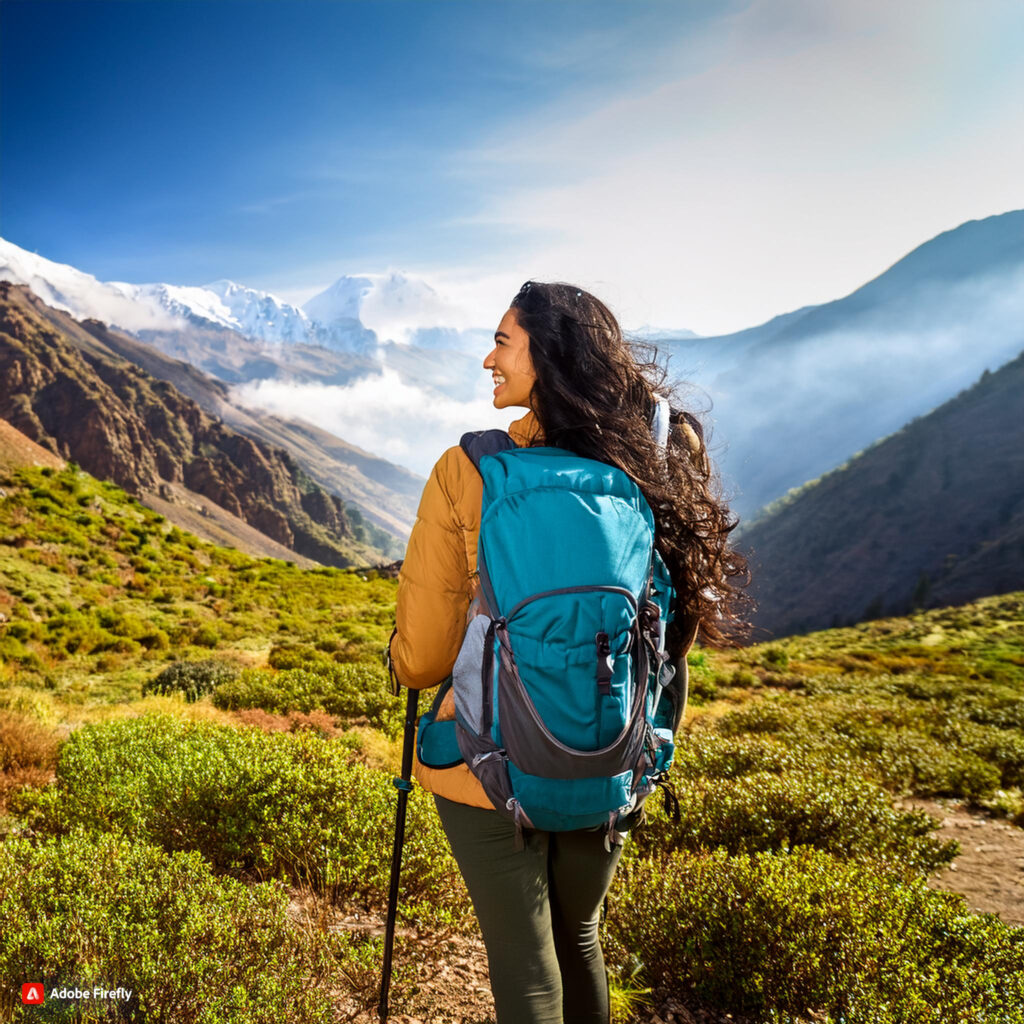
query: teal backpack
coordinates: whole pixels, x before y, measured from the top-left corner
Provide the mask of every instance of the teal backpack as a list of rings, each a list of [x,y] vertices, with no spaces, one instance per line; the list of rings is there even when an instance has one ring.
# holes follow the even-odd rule
[[[654,544],[654,517],[639,487],[620,469],[555,447],[517,448],[507,433],[493,430],[464,435],[460,444],[483,477],[483,496],[478,548],[479,591],[455,668],[418,726],[417,753],[424,766],[442,768],[467,762],[496,808],[515,820],[520,841],[523,827],[557,831],[605,826],[609,845],[632,824],[643,801],[665,779],[674,755],[674,735],[685,705],[685,671],[677,681],[665,650],[665,628],[672,619],[673,586]],[[455,720],[437,722],[436,714],[449,689],[454,688]]]

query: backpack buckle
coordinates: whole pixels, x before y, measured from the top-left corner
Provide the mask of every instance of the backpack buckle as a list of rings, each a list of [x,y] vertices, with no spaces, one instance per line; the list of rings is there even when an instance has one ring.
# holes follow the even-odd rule
[[[650,641],[657,642],[660,635],[661,612],[658,606],[652,602],[647,602],[640,608],[639,615],[641,630]]]

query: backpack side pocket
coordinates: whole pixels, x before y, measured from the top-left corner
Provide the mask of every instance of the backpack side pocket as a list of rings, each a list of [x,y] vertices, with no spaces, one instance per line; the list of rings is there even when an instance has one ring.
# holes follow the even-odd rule
[[[417,733],[417,756],[421,764],[428,768],[439,769],[451,768],[463,763],[457,739],[454,719],[437,721],[437,714],[446,696],[452,687],[451,677],[441,684],[429,711],[421,716]]]

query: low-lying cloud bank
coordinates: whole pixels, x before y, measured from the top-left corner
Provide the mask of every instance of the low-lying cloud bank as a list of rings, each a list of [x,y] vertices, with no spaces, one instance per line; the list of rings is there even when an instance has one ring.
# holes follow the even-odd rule
[[[483,374],[471,400],[456,400],[433,391],[404,383],[396,372],[386,367],[381,374],[361,379],[350,385],[292,384],[265,380],[234,387],[233,398],[246,406],[261,408],[280,416],[304,419],[370,452],[426,476],[445,448],[457,445],[463,432],[497,427],[505,428],[525,410],[494,410],[490,398],[490,377]]]

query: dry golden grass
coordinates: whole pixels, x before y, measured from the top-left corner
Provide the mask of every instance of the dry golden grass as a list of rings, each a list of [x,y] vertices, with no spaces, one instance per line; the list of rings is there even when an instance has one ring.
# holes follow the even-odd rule
[[[391,739],[373,727],[360,725],[350,728],[345,734],[348,741],[357,751],[359,758],[371,768],[392,772],[397,772],[401,766],[402,738]]]
[[[59,741],[58,734],[27,715],[6,710],[0,712],[0,812],[6,811],[8,797],[25,786],[44,786],[54,777]]]
[[[194,722],[209,722],[222,725],[235,724],[234,715],[216,708],[207,701],[187,702],[179,695],[167,695],[151,694],[125,703],[103,705],[98,704],[80,710],[73,725],[88,724],[137,717],[148,714],[169,714],[184,720]]]
[[[251,708],[233,712],[236,722],[257,727],[266,732],[295,732],[306,729],[316,731],[328,739],[342,733],[339,719],[320,710],[314,710],[310,712],[293,711],[283,715],[274,714],[259,708]]]

